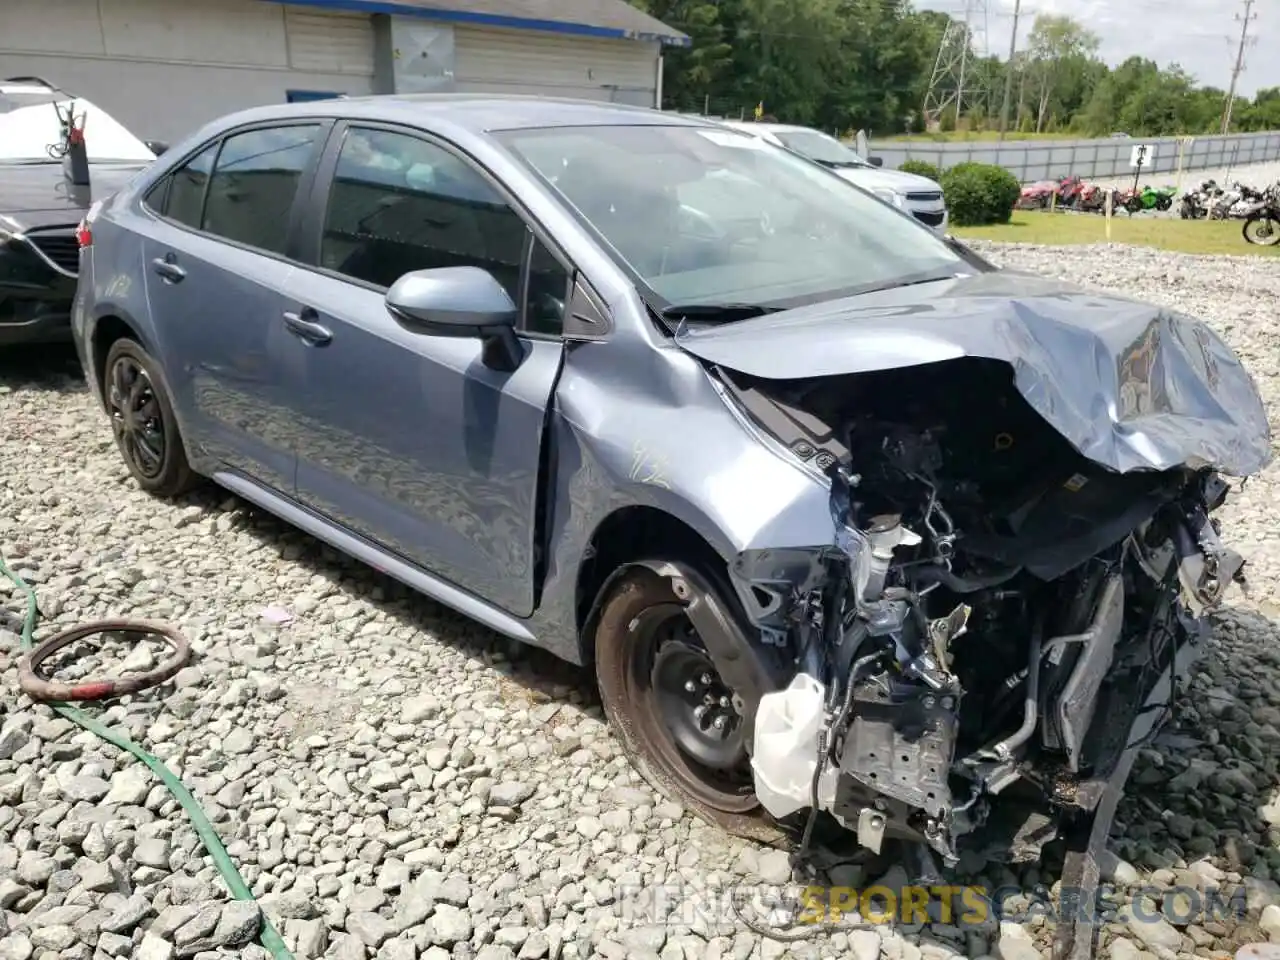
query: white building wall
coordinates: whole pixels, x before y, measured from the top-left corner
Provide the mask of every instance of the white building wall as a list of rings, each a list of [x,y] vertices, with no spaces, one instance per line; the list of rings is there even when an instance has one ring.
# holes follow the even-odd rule
[[[456,89],[461,92],[520,93],[620,102],[654,107],[658,44],[492,27],[454,26]]]
[[[254,105],[284,101],[288,90],[315,90],[361,95],[373,92],[373,34],[369,15],[337,13],[251,0],[0,0],[0,77],[35,74],[94,101],[141,137],[173,141],[219,115]]]

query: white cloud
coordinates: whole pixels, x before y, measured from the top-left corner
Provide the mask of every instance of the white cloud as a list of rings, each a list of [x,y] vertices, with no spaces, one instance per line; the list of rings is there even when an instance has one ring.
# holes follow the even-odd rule
[[[1025,0],[1019,22],[1019,49],[1024,45],[1036,12],[1066,14],[1095,32],[1101,39],[1100,56],[1113,65],[1134,54],[1151,59],[1164,66],[1175,61],[1195,76],[1199,83],[1227,89],[1239,39],[1244,6],[1239,0],[1182,0],[1177,5],[1154,0]],[[1250,97],[1258,88],[1280,86],[1280,59],[1268,54],[1280,39],[1280,14],[1271,6],[1255,2],[1248,33],[1257,40],[1245,49],[1245,69],[1238,82],[1238,93]],[[1007,55],[1013,0],[987,0],[988,49],[1002,58]],[[917,0],[919,8],[944,10],[959,19],[963,14],[963,0]]]

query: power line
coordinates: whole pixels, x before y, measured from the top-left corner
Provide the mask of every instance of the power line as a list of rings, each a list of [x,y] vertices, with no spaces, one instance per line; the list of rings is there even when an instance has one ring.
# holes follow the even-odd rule
[[[1237,14],[1235,19],[1241,23],[1240,38],[1235,63],[1233,68],[1228,92],[1226,96],[1222,117],[1221,132],[1225,136],[1229,131],[1231,118],[1238,78],[1244,67],[1244,54],[1246,43],[1249,39],[1248,34],[1248,28],[1251,21],[1257,18],[1256,14],[1251,13],[1251,8],[1255,0],[1244,0],[1244,13],[1243,17]]]

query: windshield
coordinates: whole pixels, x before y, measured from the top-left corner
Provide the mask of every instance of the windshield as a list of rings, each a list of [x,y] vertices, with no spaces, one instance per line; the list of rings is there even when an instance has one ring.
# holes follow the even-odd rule
[[[149,162],[155,159],[154,153],[142,142],[101,109],[84,99],[57,99],[38,93],[27,103],[17,96],[7,96],[4,101],[12,109],[0,110],[0,162],[59,162],[59,158],[48,149],[61,143],[59,109],[65,113],[70,104],[74,103],[75,116],[85,113],[85,140],[88,158],[92,162]]]
[[[774,135],[789,149],[818,162],[844,166],[870,166],[856,152],[833,137],[814,130],[787,130],[774,131]]]
[[[655,306],[732,304],[784,308],[882,288],[947,277],[967,269],[967,265],[932,231],[822,168],[757,138],[726,129],[695,126],[656,125],[652,126],[605,126],[515,130],[496,134],[509,149],[546,180],[611,248],[614,256],[660,303]]]

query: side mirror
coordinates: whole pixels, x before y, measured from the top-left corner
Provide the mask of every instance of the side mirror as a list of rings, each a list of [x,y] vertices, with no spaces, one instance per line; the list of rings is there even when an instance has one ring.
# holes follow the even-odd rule
[[[867,162],[872,166],[878,168],[883,167],[884,162],[882,157],[874,156],[868,158]]]
[[[483,360],[488,367],[509,372],[515,369],[523,358],[523,351],[515,332],[518,311],[507,292],[491,273],[478,267],[461,266],[421,270],[404,274],[391,286],[385,297],[386,308],[392,317],[405,328],[424,335],[479,338],[484,344]]]
[[[169,144],[161,141],[153,140],[143,141],[147,147],[158,157],[169,150]]]

